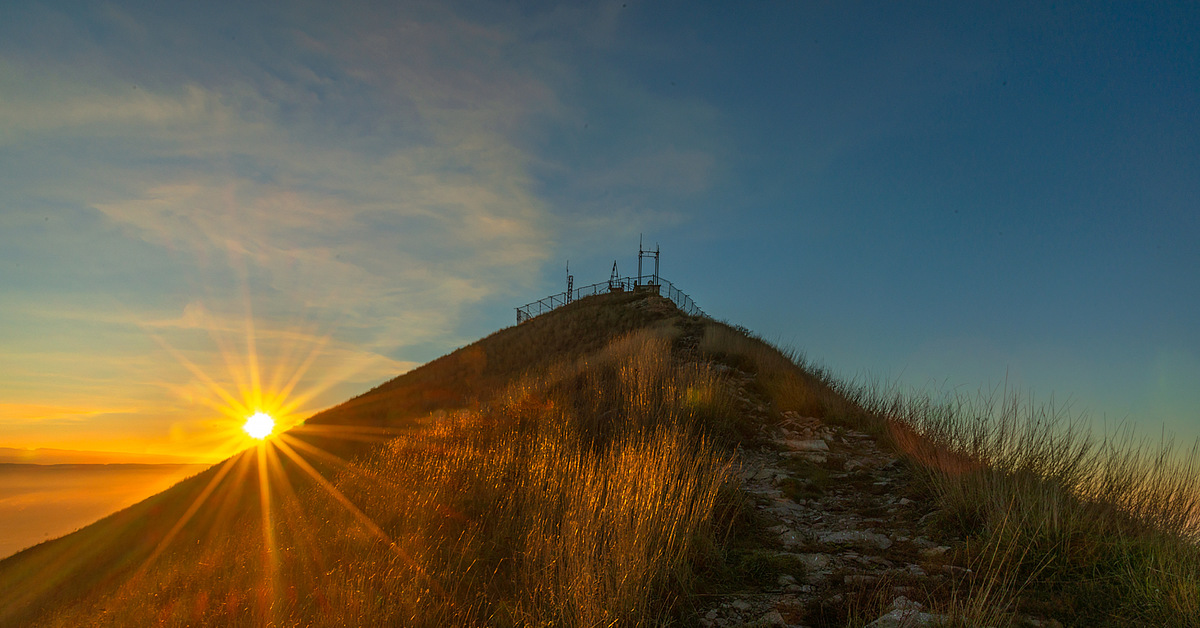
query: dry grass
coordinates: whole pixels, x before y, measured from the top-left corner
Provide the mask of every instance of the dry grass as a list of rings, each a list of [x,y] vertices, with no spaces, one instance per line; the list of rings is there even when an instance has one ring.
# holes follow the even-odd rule
[[[0,561],[0,621],[26,625],[389,625],[594,626],[687,623],[691,595],[773,583],[777,573],[799,567],[777,564],[755,536],[753,516],[734,491],[731,444],[752,439],[757,430],[740,412],[730,379],[711,359],[753,374],[769,420],[791,410],[872,433],[913,462],[939,512],[934,532],[963,539],[956,559],[975,573],[937,602],[955,626],[1008,625],[1019,612],[1055,617],[1072,626],[1200,626],[1200,469],[1196,451],[1177,456],[1168,445],[1137,442],[1126,433],[1096,439],[1082,429],[1082,419],[1010,398],[940,401],[840,383],[802,359],[728,325],[679,318],[632,295],[610,295],[580,302],[493,335],[317,417],[324,426],[422,426],[396,439],[336,451],[360,456],[349,464],[316,452],[309,438],[241,457],[69,537]],[[857,611],[864,624],[889,600],[867,596]],[[679,352],[691,342],[679,330],[699,334],[698,353]],[[172,527],[196,503],[205,504],[187,523]]]
[[[349,574],[381,571],[394,575],[376,597],[385,600],[423,600],[420,606],[357,610],[350,617],[371,617],[422,625],[449,625],[473,616],[475,622],[491,625],[658,625],[673,617],[678,601],[692,589],[693,563],[717,547],[717,493],[730,479],[730,460],[685,426],[695,410],[687,391],[717,383],[691,366],[673,364],[666,340],[649,332],[619,339],[589,360],[553,369],[548,378],[516,382],[490,409],[447,414],[428,434],[396,440],[338,480],[346,495],[385,531],[405,535],[406,557],[348,549],[344,555],[357,557],[346,570],[347,590],[357,585]],[[441,585],[428,591],[422,572]]]
[[[707,418],[726,412],[721,377],[707,365],[681,361],[671,354],[671,328],[650,328],[622,337],[593,353],[516,380],[485,404],[434,415],[428,428],[393,440],[321,482],[303,489],[295,471],[289,479],[281,453],[243,459],[230,474],[252,494],[268,484],[270,509],[250,510],[237,505],[218,534],[181,536],[161,558],[108,594],[80,596],[41,619],[48,625],[260,625],[563,626],[658,625],[678,621],[706,563],[720,560],[720,542],[729,524],[724,501],[732,488],[732,457],[710,444],[703,428]],[[250,485],[256,475],[270,480]]]
[[[974,400],[960,397],[936,402],[925,396],[878,398],[872,408],[891,419],[891,438],[898,450],[915,460],[941,510],[938,522],[942,529],[968,538],[967,558],[979,566],[975,587],[955,601],[954,611],[996,609],[999,598],[1026,611],[1082,622],[1076,625],[1200,626],[1200,460],[1195,449],[1178,455],[1169,442],[1152,443],[1136,440],[1128,430],[1096,438],[1085,427],[1084,417],[1071,416],[1051,405],[1036,405],[1015,395],[993,395]],[[975,595],[987,601],[985,605],[971,599]]]
[[[1139,441],[1128,429],[1097,437],[1086,428],[1086,418],[1007,394],[936,400],[925,394],[901,395],[884,386],[867,387],[840,382],[791,351],[781,350],[737,328],[715,322],[706,326],[701,350],[756,376],[776,415],[789,409],[871,433],[912,462],[939,510],[933,533],[964,538],[959,560],[974,573],[940,601],[936,611],[949,617],[953,626],[1006,626],[1023,613],[1054,617],[1070,626],[1200,626],[1200,456],[1196,448],[1178,452],[1170,442]],[[863,623],[875,616],[880,604],[866,604]]]
[[[876,431],[874,417],[863,410],[854,397],[848,397],[844,388],[824,369],[808,363],[803,354],[793,350],[781,349],[741,328],[718,322],[710,322],[705,325],[699,347],[704,354],[711,358],[731,365],[755,376],[755,383],[772,403],[770,410],[771,418],[777,418],[784,412],[793,411],[805,416],[821,418],[831,423],[852,424],[861,429]]]

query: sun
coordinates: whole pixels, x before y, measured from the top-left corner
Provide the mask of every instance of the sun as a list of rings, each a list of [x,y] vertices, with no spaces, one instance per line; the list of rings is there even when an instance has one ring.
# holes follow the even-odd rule
[[[259,440],[264,439],[272,433],[276,422],[267,414],[260,411],[247,418],[246,422],[243,426],[243,430],[250,436]]]

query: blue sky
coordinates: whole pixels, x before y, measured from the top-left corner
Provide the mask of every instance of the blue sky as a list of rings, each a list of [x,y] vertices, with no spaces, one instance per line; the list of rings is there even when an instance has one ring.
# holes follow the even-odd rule
[[[762,3],[623,2],[581,7],[548,3],[210,3],[189,8],[152,3],[5,3],[0,19],[0,444],[218,456],[221,411],[255,385],[290,388],[301,417],[513,322],[513,307],[562,289],[567,259],[579,285],[606,279],[613,259],[631,273],[639,234],[663,247],[662,271],[711,314],[799,348],[840,375],[896,380],[907,386],[976,390],[1008,382],[1042,400],[1066,401],[1100,421],[1130,420],[1151,435],[1164,428],[1190,440],[1200,428],[1200,9],[1196,4]]]

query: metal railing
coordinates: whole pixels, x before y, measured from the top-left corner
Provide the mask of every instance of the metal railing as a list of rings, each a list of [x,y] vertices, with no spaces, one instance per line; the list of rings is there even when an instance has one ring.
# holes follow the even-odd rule
[[[581,287],[569,292],[564,292],[549,296],[516,308],[517,323],[520,323],[581,298],[608,292],[619,291],[649,290],[669,299],[682,311],[688,315],[706,317],[704,313],[689,295],[679,290],[668,280],[650,275],[639,278],[629,277],[609,280]]]

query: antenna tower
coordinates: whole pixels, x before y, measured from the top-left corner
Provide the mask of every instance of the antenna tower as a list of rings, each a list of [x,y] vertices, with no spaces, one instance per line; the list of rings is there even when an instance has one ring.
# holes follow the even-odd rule
[[[566,303],[571,303],[573,300],[574,289],[573,288],[573,275],[570,274],[569,267],[569,259],[566,266],[567,274],[567,278]]]
[[[660,248],[657,242],[655,250],[643,249],[642,237],[640,235],[639,240],[638,273],[638,284],[640,285],[642,277],[642,261],[643,257],[647,258],[652,257],[654,260],[654,272],[649,283],[645,285],[659,285],[659,274]]]

